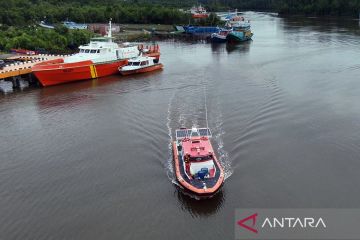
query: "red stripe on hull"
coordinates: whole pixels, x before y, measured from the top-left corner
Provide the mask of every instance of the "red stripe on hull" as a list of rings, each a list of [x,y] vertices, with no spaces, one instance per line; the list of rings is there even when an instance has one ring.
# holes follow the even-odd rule
[[[94,64],[92,61],[86,61],[74,63],[52,62],[46,62],[36,65],[32,69],[33,72],[43,86],[48,86],[89,79],[98,77],[102,77],[112,75],[118,73],[118,68],[123,66],[127,64],[127,60],[120,60],[118,61]],[[91,66],[95,67],[92,72]]]
[[[210,15],[206,14],[193,14],[192,17],[195,18],[206,18]]]
[[[153,71],[162,69],[163,65],[161,64],[158,64],[151,66],[135,70],[123,71],[120,70],[120,73],[123,75],[127,75],[140,73],[144,73]]]

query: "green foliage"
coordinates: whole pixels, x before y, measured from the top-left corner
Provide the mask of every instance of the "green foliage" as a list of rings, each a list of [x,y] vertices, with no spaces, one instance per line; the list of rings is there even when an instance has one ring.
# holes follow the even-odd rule
[[[115,23],[148,23],[171,24],[183,23],[187,21],[188,15],[179,11],[174,7],[147,3],[141,4],[135,4],[130,1],[121,1],[103,0],[105,1],[89,0],[72,1],[62,0],[57,1],[51,0],[30,1],[22,0],[7,0],[5,4],[0,9],[0,23],[11,26],[22,26],[35,23],[45,19],[50,23],[59,23],[67,19],[81,23],[92,23],[107,22],[111,17]]]
[[[8,51],[12,48],[22,48],[35,50],[36,49],[43,49],[53,53],[57,53],[62,52],[73,49],[82,44],[87,43],[92,35],[89,31],[83,30],[72,30],[57,28],[55,30],[39,28],[33,26],[21,28],[9,27],[4,31],[0,31],[0,50],[4,50]]]

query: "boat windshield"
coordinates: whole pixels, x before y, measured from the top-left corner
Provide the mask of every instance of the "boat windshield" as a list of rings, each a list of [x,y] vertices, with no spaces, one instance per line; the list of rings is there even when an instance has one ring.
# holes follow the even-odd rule
[[[100,49],[91,49],[93,50],[85,49],[80,49],[80,51],[78,52],[83,53],[100,53]]]
[[[200,156],[194,157],[190,157],[190,161],[194,162],[201,161],[210,160],[212,159],[212,155],[209,155],[205,156]]]

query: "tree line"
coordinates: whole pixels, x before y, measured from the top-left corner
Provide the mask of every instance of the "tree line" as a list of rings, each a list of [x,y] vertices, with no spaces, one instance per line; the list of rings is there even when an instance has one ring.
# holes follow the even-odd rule
[[[6,26],[2,26],[0,30],[0,50],[4,51],[8,51],[13,48],[23,48],[32,50],[45,51],[45,52],[49,51],[53,53],[63,53],[67,51],[75,50],[78,46],[89,42],[90,38],[92,37],[92,33],[86,30],[69,30],[65,27],[61,26],[57,26],[54,30],[50,29],[46,29],[35,26],[21,27],[21,28],[12,26],[10,27]]]
[[[187,22],[189,18],[188,14],[180,11],[176,8],[168,6],[149,4],[139,4],[128,2],[111,1],[105,0],[101,2],[89,0],[87,1],[49,1],[8,0],[3,2],[0,11],[0,23],[12,26],[19,26],[37,22],[45,19],[50,23],[55,23],[63,21],[67,19],[81,23],[92,23],[107,22],[111,17],[115,23],[147,23],[174,24]]]

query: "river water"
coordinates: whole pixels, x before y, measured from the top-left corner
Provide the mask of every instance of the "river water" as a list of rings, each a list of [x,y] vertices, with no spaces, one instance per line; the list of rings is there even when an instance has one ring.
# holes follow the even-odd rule
[[[96,80],[39,89],[29,89],[0,96],[0,239],[234,239],[234,214],[236,208],[310,208],[359,207],[360,131],[360,37],[359,22],[351,20],[283,19],[271,14],[247,12],[246,16],[252,20],[254,41],[236,46],[214,45],[203,43],[161,42],[162,60],[165,66],[163,71],[142,75],[124,77],[114,76]],[[207,106],[209,126],[214,134],[213,143],[226,172],[226,180],[222,191],[210,200],[198,201],[183,195],[175,186],[172,169],[170,143],[176,127],[206,126],[205,111]],[[205,107],[204,94],[208,100]]]

